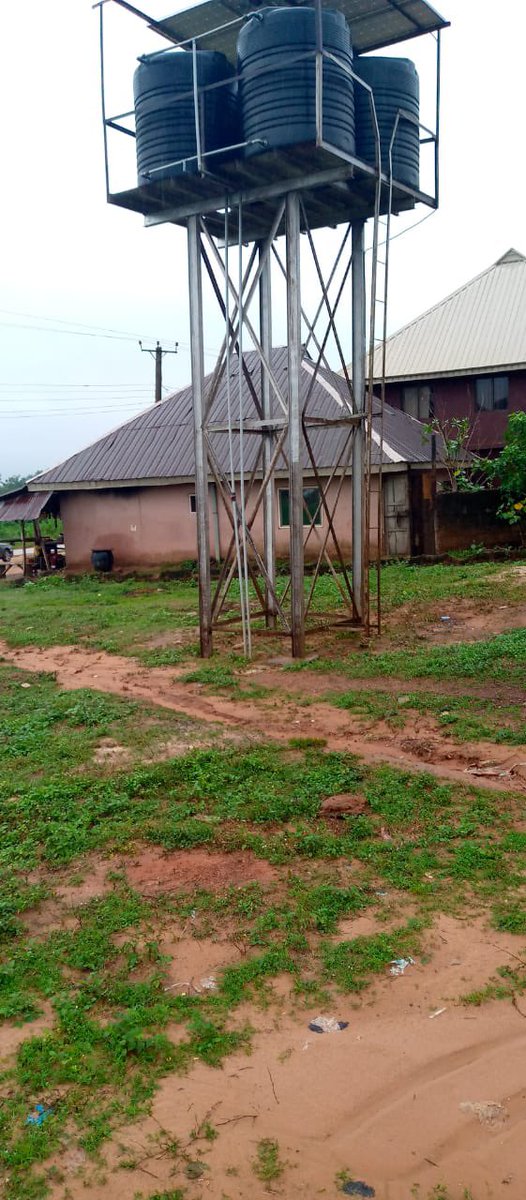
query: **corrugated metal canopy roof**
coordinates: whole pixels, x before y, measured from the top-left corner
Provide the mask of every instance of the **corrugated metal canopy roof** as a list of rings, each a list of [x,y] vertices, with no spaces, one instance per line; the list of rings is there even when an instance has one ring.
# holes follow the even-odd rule
[[[0,521],[27,521],[38,520],[48,504],[52,494],[50,491],[36,493],[30,493],[25,488],[17,492],[9,493],[4,497],[0,497]]]
[[[451,375],[475,374],[499,370],[514,370],[526,368],[526,257],[511,248],[493,265],[390,337],[386,343],[386,379],[391,380],[423,379]],[[381,376],[381,346],[375,355],[375,377]]]
[[[424,0],[328,0],[327,7],[342,10],[350,26],[352,42],[356,52],[361,53],[390,45],[446,27],[449,23],[443,18]],[[246,0],[203,0],[205,2],[181,11],[154,25],[178,44],[192,38],[198,38],[212,30],[218,30],[203,41],[202,48],[222,51],[234,64],[236,60],[236,46],[239,27],[236,17],[244,18],[262,7],[261,3],[251,3]],[[292,0],[272,0],[273,6],[290,4]],[[230,27],[218,31],[220,27],[230,23]]]
[[[144,412],[30,482],[31,488],[65,490],[69,487],[96,488],[170,482],[194,477],[192,389],[188,387]],[[413,418],[385,406],[383,464],[425,463],[430,461],[430,448],[421,424]],[[345,379],[333,372],[321,370],[314,386],[308,412],[313,417],[340,418],[344,398],[349,396]],[[309,435],[318,467],[329,471],[340,459],[350,427],[310,427]],[[208,436],[222,472],[229,472],[229,445],[227,432],[213,432]],[[219,388],[211,413],[211,422],[224,427],[227,421],[228,401],[225,375]],[[273,350],[272,365],[278,387],[285,394],[287,390],[287,348]],[[246,433],[244,440],[245,472],[254,468],[260,438]],[[254,350],[243,357],[258,392],[260,381],[260,360]],[[304,404],[312,379],[313,363],[305,358],[301,378],[301,399]],[[248,383],[243,379],[243,409],[246,420],[253,420],[256,416]],[[379,464],[379,418],[377,413],[373,421],[373,465]],[[237,361],[231,364],[231,385],[234,406],[239,413]],[[238,475],[240,464],[240,439],[234,434],[234,470]],[[285,472],[287,463],[283,457],[276,468]],[[274,396],[274,415],[281,416],[281,411]],[[309,469],[309,458],[304,451],[304,469]],[[209,375],[206,382],[208,387],[213,377]]]

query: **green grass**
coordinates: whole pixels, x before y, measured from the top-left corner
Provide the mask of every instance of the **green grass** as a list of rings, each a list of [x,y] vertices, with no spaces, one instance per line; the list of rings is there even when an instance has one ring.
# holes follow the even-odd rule
[[[489,639],[471,643],[455,643],[444,646],[429,646],[415,650],[409,648],[379,652],[372,650],[341,657],[337,660],[329,659],[320,659],[313,663],[300,662],[289,665],[285,670],[298,671],[306,669],[327,672],[333,670],[356,679],[378,678],[388,676],[402,680],[423,679],[506,682],[519,686],[526,686],[526,629],[521,627],[495,636]]]
[[[137,655],[150,665],[176,665],[195,652],[195,640],[183,645],[151,646],[152,639],[170,635],[174,629],[195,627],[198,622],[198,590],[195,580],[166,582],[129,580],[121,582],[87,576],[74,579],[55,577],[41,579],[16,588],[4,582],[0,590],[0,617],[4,637],[14,646],[31,645],[48,646],[71,643],[118,653]],[[382,573],[383,610],[387,614],[402,605],[418,605],[424,614],[431,605],[457,599],[491,600],[494,590],[494,576],[499,574],[499,595],[512,602],[521,595],[520,580],[510,571],[504,579],[502,563],[475,563],[461,565],[417,567],[404,563],[387,564]],[[331,575],[322,575],[317,583],[315,609],[330,612],[340,606],[340,594]],[[234,583],[231,594],[235,598],[238,586]],[[371,580],[374,595],[374,575],[372,571]]]
[[[408,721],[414,722],[415,714],[428,713],[436,719],[439,729],[459,742],[482,740],[488,740],[499,744],[526,745],[526,723],[524,706],[475,697],[469,695],[459,696],[428,692],[404,693],[400,703],[400,694],[359,689],[345,693],[327,694],[325,699],[335,706],[349,711],[361,718],[375,722],[384,721],[393,729],[403,729]]]
[[[358,678],[372,676],[393,675],[402,679],[423,678],[452,680],[457,679],[494,680],[526,685],[526,629],[518,628],[486,640],[472,643],[457,643],[446,646],[436,646],[414,651],[397,651],[375,654],[354,661],[349,667],[353,675]]]
[[[41,941],[23,939],[0,967],[0,1000],[4,1014],[26,1021],[37,1013],[40,999],[51,1001],[54,1017],[51,1029],[23,1041],[8,1076],[11,1088],[0,1115],[0,1166],[12,1181],[6,1195],[19,1197],[18,1174],[45,1160],[59,1147],[65,1126],[76,1126],[79,1145],[90,1154],[96,1154],[116,1124],[132,1121],[145,1112],[159,1079],[169,1071],[184,1071],[197,1059],[217,1068],[224,1057],[247,1043],[248,1031],[227,1029],[226,1004],[182,1004],[164,988],[166,964],[147,934],[154,916],[151,906],[125,887],[76,911],[78,926],[75,930],[56,931]],[[43,1097],[51,1112],[41,1129],[26,1128],[23,1115],[33,1108],[35,1099]],[[175,1044],[164,1031],[173,1022],[186,1024],[187,1036]]]
[[[43,647],[70,643],[121,654],[136,655],[145,652],[150,665],[152,652],[157,655],[157,666],[160,650],[147,644],[154,638],[171,633],[174,629],[195,627],[198,622],[198,602],[197,585],[193,582],[158,582],[101,580],[92,576],[73,579],[52,576],[17,587],[3,585],[0,594],[0,619],[4,636],[12,646],[34,645]]]
[[[231,1053],[249,1048],[251,1032],[243,1022],[242,1005],[275,1003],[274,980],[286,976],[292,1003],[312,1004],[359,992],[387,972],[392,958],[425,954],[428,926],[435,910],[488,912],[496,927],[523,937],[522,900],[526,867],[526,835],[513,827],[524,814],[524,797],[442,783],[432,776],[361,764],[352,754],[329,752],[314,739],[289,746],[207,747],[164,761],[134,764],[108,773],[93,764],[93,749],[103,732],[123,744],[158,735],[155,722],[173,719],[149,709],[143,732],[136,704],[88,692],[60,692],[52,678],[0,668],[0,728],[7,751],[0,764],[0,1018],[25,1025],[27,1032],[15,1058],[3,1065],[4,1101],[0,1115],[0,1174],[8,1200],[42,1199],[53,1182],[48,1163],[59,1152],[66,1129],[89,1156],[100,1156],[115,1128],[142,1118],[163,1076],[187,1071],[195,1060],[217,1069]],[[74,882],[90,871],[91,854],[139,855],[145,843],[171,850],[205,846],[212,852],[248,850],[277,868],[267,885],[251,883],[214,892],[199,887],[147,901],[133,890],[108,856],[111,890],[86,904],[65,910],[73,921],[29,935],[26,925],[54,896],[57,880]],[[162,948],[164,934],[215,938],[220,931],[239,951],[217,975],[216,990],[186,995],[165,988],[169,963]],[[362,815],[329,822],[319,816],[323,798],[346,790],[363,795],[368,807]],[[367,912],[376,921],[372,935],[333,941],[342,921]],[[40,1100],[54,1110],[41,1128],[25,1126],[26,1115]],[[493,984],[504,997],[515,993],[521,984],[508,971]],[[43,1012],[50,1027],[33,1036],[30,1023]],[[177,1163],[183,1174],[193,1161],[180,1155]]]
[[[164,753],[164,746],[172,742],[194,740],[213,741],[217,734],[211,726],[203,726],[192,719],[157,707],[86,689],[60,691],[50,673],[31,674],[0,663],[0,741],[2,745],[2,764],[6,777],[14,781],[29,781],[73,774],[92,765],[94,755],[106,739],[124,748],[131,761]],[[111,769],[111,754],[107,758]]]
[[[493,924],[497,930],[512,933],[521,936],[526,936],[526,906],[523,899],[520,901],[509,901],[495,909],[493,915]]]
[[[369,985],[371,974],[379,973],[397,958],[411,957],[421,952],[421,937],[422,923],[413,919],[405,925],[394,929],[388,934],[383,932],[369,937],[359,937],[333,945],[325,944],[322,953],[324,975],[327,980],[335,983],[344,992],[359,992]]]
[[[267,1186],[281,1177],[285,1169],[286,1164],[280,1160],[279,1153],[279,1144],[277,1140],[267,1138],[259,1140],[257,1147],[256,1156],[252,1163],[252,1168],[257,1178]]]
[[[506,600],[520,599],[522,581],[513,575],[512,568],[505,577],[506,567],[502,562],[488,563],[438,564],[418,566],[405,562],[384,565],[381,576],[382,610],[386,615],[401,606],[416,604],[424,608],[437,603],[458,599],[484,600],[493,598],[495,589],[494,576],[499,575],[499,594]],[[339,593],[331,576],[327,574],[321,576],[317,584],[315,605],[329,609],[339,606]],[[373,605],[376,592],[376,571],[371,571],[370,580]]]

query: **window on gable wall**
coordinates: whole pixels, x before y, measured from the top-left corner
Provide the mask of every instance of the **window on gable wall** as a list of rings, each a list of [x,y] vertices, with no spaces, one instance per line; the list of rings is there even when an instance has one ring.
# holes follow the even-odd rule
[[[509,392],[507,376],[485,376],[476,380],[475,389],[475,405],[476,411],[493,411],[506,409],[508,406],[508,396]]]
[[[416,385],[402,388],[402,399],[401,403],[402,411],[415,418],[422,421],[428,420],[430,416],[431,406],[431,388],[426,385]]]

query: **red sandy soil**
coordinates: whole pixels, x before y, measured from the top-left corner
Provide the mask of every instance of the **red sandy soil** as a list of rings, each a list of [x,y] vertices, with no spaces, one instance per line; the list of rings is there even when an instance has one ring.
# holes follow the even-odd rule
[[[264,1200],[268,1196],[337,1198],[336,1173],[343,1171],[375,1188],[377,1200],[428,1200],[436,1184],[447,1184],[449,1200],[462,1200],[467,1187],[475,1200],[526,1200],[526,997],[474,1007],[461,1006],[458,997],[484,985],[499,966],[526,957],[520,938],[488,931],[482,921],[439,916],[426,940],[429,954],[398,978],[385,977],[361,996],[339,996],[326,1011],[350,1023],[340,1034],[315,1035],[306,1028],[320,1008],[300,1010],[292,1004],[288,976],[275,981],[276,1003],[266,1011],[248,1005],[233,1014],[233,1025],[249,1022],[255,1031],[252,1054],[231,1056],[218,1071],[197,1062],[186,1077],[171,1075],[159,1086],[150,1117],[118,1132],[104,1151],[106,1166],[98,1166],[73,1144],[65,1146],[57,1163],[66,1178],[53,1188],[52,1200],[96,1200],[132,1200],[181,1187],[186,1200]],[[353,751],[365,759],[433,772],[442,778],[518,791],[526,787],[526,749],[454,743],[429,716],[412,715],[402,732],[334,708],[318,699],[327,691],[350,690],[351,680],[310,672],[291,674],[261,662],[248,669],[255,681],[282,693],[255,702],[206,695],[200,687],[179,681],[188,668],[147,668],[127,658],[70,647],[12,649],[0,644],[2,656],[24,670],[53,672],[62,688],[88,687],[156,704],[248,738],[263,736],[287,743],[290,737],[324,737],[329,748]],[[53,897],[22,917],[33,937],[74,920],[71,909],[108,890],[107,872],[124,871],[130,883],[147,896],[195,886],[219,890],[258,878],[264,885],[279,876],[276,869],[246,853],[211,854],[203,850],[169,852],[139,847],[134,856],[90,857],[75,885],[68,870],[53,875]],[[161,932],[161,950],[172,957],[166,987],[186,990],[240,957],[227,932],[196,940],[191,920],[183,929],[170,926]],[[456,601],[453,628],[428,630],[434,640],[468,640],[522,624],[517,605],[478,617],[475,610]],[[251,1165],[261,1138],[277,1139],[285,1173],[267,1187],[256,1178]],[[25,1037],[44,1031],[53,1019],[47,1007],[38,1021],[19,1028],[6,1024],[1,1031],[0,1054],[10,1056]],[[370,690],[456,692],[454,686],[390,680],[357,681],[354,686]],[[206,1163],[205,1173],[197,1180],[186,1178],[183,1164],[164,1149],[168,1138],[178,1138],[188,1158]],[[338,940],[375,931],[375,916],[368,914],[340,923]],[[516,687],[476,684],[470,691],[502,700],[523,701]],[[215,1142],[190,1137],[206,1119],[218,1130]],[[472,776],[469,769],[487,769],[503,774]],[[169,1035],[181,1038],[181,1026],[174,1026]],[[136,1164],[120,1170],[123,1159]],[[303,708],[305,695],[315,701]]]
[[[103,1180],[87,1159],[67,1147],[60,1161],[72,1200],[107,1200],[112,1193],[124,1200],[182,1186],[187,1200],[246,1200],[250,1195],[262,1200],[269,1193],[251,1170],[260,1138],[277,1138],[285,1172],[268,1190],[281,1197],[338,1196],[334,1175],[343,1170],[375,1187],[377,1200],[410,1200],[413,1185],[420,1184],[422,1199],[439,1183],[446,1183],[452,1200],[460,1200],[468,1186],[475,1200],[524,1200],[526,1171],[526,1027],[522,1013],[509,1002],[495,1002],[480,1008],[460,1006],[457,996],[485,983],[489,975],[516,952],[515,940],[507,935],[486,933],[482,925],[440,916],[429,939],[430,961],[414,963],[401,978],[385,978],[361,997],[340,997],[334,1014],[350,1026],[339,1034],[316,1035],[306,1028],[320,1010],[291,1011],[285,988],[280,1007],[267,1011],[247,1007],[236,1015],[236,1024],[248,1020],[256,1031],[251,1055],[235,1054],[217,1071],[197,1063],[187,1077],[171,1076],[162,1083],[149,1118],[118,1132],[107,1151]],[[188,940],[177,943],[179,980],[207,975],[237,953],[230,944]],[[162,1149],[169,1137],[179,1139],[192,1161],[201,1155],[207,1169],[198,1181],[186,1179],[183,1165]],[[207,1119],[218,1130],[216,1141],[191,1140],[189,1135]],[[119,1171],[120,1159],[134,1159],[137,1166]],[[53,1191],[54,1200],[63,1196],[63,1185]],[[358,934],[358,918],[347,936]]]
[[[424,620],[421,604],[410,603],[398,607],[387,614],[384,623],[384,633],[396,638],[407,629],[407,622],[418,640],[435,643],[471,642],[489,638],[510,629],[523,627],[526,623],[526,603],[516,602],[500,603],[496,588],[494,602],[487,599],[480,603],[457,597],[450,601],[434,602],[428,606]],[[492,577],[496,581],[505,579],[508,583],[516,575],[518,584],[526,575],[526,571],[524,567]],[[442,621],[441,616],[448,616],[448,621]]]
[[[328,749],[355,753],[369,762],[382,762],[410,769],[423,769],[442,778],[464,783],[476,781],[479,786],[496,786],[500,789],[526,790],[526,749],[481,742],[461,745],[441,732],[431,717],[419,714],[401,731],[394,731],[380,721],[368,726],[361,718],[318,701],[305,707],[282,694],[272,695],[262,701],[238,700],[204,694],[201,686],[182,684],[178,678],[188,669],[149,668],[125,657],[67,646],[42,649],[33,647],[12,649],[0,642],[0,654],[19,668],[31,671],[49,671],[54,673],[60,686],[66,689],[85,687],[147,701],[205,722],[214,722],[218,729],[231,728],[251,738],[257,735],[283,742],[293,737],[315,737],[325,739]],[[310,696],[312,687],[335,690],[342,681],[330,675],[321,678],[311,671],[297,675],[256,668],[258,682],[279,688],[294,688],[304,696]],[[410,685],[406,682],[398,682],[398,690],[404,694]],[[492,695],[496,698],[499,689],[492,687]]]
[[[227,853],[209,853],[203,850],[182,851],[167,853],[153,846],[149,851],[142,851],[137,858],[127,858],[125,866],[128,881],[133,888],[146,895],[150,895],[178,890],[188,890],[198,887],[213,891],[218,891],[231,886],[237,887],[252,881],[267,883],[277,878],[277,871],[266,861],[257,859],[250,853],[242,851]]]

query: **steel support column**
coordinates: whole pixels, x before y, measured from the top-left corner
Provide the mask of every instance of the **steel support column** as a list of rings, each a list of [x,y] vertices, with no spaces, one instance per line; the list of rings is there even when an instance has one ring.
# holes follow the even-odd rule
[[[288,193],[286,203],[287,320],[288,350],[289,449],[289,511],[290,533],[291,609],[292,657],[303,657],[305,644],[303,487],[302,432],[300,404],[301,336],[300,240],[300,198],[298,193]]]
[[[263,503],[264,558],[267,575],[266,586],[266,626],[274,629],[276,621],[276,610],[274,593],[276,583],[274,498],[274,482],[271,473],[264,490]],[[261,269],[259,284],[260,334],[262,351],[267,361],[271,363],[272,343],[271,292],[271,259],[261,244],[259,250]],[[263,420],[268,420],[273,416],[270,379],[267,370],[262,362],[261,367],[261,399]],[[269,472],[273,451],[273,436],[267,429],[263,434],[263,468],[265,476]]]
[[[188,219],[188,260],[191,357],[193,401],[197,540],[199,579],[200,652],[202,657],[210,657],[212,650],[211,588],[210,563],[208,470],[204,425],[204,410],[205,406],[204,385],[203,311],[202,294],[202,271],[199,217],[193,216]]]
[[[358,414],[365,414],[366,309],[364,234],[365,224],[361,222],[352,226],[352,381],[355,409]],[[357,427],[354,436],[352,459],[352,584],[355,603],[361,620],[365,620],[364,605],[365,580],[364,575],[364,499],[364,486],[365,425],[363,420]]]

